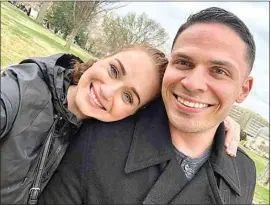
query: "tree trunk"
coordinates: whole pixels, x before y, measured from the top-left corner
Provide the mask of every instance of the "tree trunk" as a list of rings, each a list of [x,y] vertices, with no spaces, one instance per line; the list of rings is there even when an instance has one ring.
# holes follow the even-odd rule
[[[47,2],[43,2],[40,8],[40,10],[37,17],[35,21],[39,24],[42,24],[42,22],[46,13],[46,11],[50,5],[50,1],[45,1]]]
[[[65,45],[65,48],[69,50],[71,45],[72,44],[75,37],[79,30],[78,28],[74,28],[71,33],[70,36],[69,36],[67,41]]]
[[[262,185],[263,184],[264,186],[268,186],[270,181],[270,176],[269,172],[270,174],[269,165],[270,162],[268,162],[267,166],[265,168],[258,178],[258,179]]]

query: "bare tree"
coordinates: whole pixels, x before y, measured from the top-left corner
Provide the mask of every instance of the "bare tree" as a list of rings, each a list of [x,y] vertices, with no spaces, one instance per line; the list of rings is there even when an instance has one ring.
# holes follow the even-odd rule
[[[51,3],[50,1],[46,1],[42,2],[39,13],[38,14],[36,19],[35,20],[37,23],[42,24],[42,22],[45,16],[47,9],[50,7]]]
[[[103,26],[103,35],[102,37],[110,49],[109,52],[111,52],[127,44],[142,43],[147,43],[157,47],[164,45],[168,38],[168,35],[164,28],[158,23],[152,19],[148,18],[148,16],[144,13],[138,16],[134,13],[130,13],[122,17],[112,14],[108,14],[104,17]]]
[[[74,1],[73,14],[72,12],[73,18],[73,28],[66,43],[65,48],[69,49],[72,43],[74,38],[81,28],[90,22],[94,17],[103,12],[109,11],[115,9],[125,6],[126,5],[121,5],[115,2],[103,1]]]

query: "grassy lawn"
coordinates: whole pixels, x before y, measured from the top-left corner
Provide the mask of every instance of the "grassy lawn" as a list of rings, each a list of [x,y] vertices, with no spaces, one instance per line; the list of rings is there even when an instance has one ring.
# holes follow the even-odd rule
[[[269,189],[266,188],[257,183],[256,185],[254,197],[254,201],[253,199],[254,204],[269,204]],[[268,162],[267,160],[261,157],[250,151],[246,148],[244,146],[240,145],[239,147],[245,151],[255,163],[257,175],[258,177],[264,169]]]
[[[261,157],[251,151],[250,151],[246,148],[244,146],[240,145],[239,147],[245,151],[255,163],[257,172],[257,176],[259,176],[259,175],[264,169],[268,162],[267,159]]]
[[[9,3],[5,2],[1,2],[1,68],[4,68],[5,66],[17,63],[24,59],[35,56],[46,56],[58,53],[72,53],[79,57],[83,60],[87,60],[92,57],[92,56],[76,45],[72,46],[70,51],[64,49],[65,41],[42,26],[37,24],[33,19],[29,17],[24,13]]]
[[[254,201],[253,199],[254,204],[269,204],[269,190],[265,188],[258,184],[256,184],[256,188],[254,196]]]
[[[1,68],[4,68],[5,66],[17,63],[24,59],[35,56],[46,56],[57,53],[72,53],[84,60],[88,60],[88,59],[93,57],[82,49],[75,45],[71,47],[70,51],[64,49],[65,41],[45,28],[35,23],[35,21],[29,17],[24,13],[16,8],[12,5],[6,2],[1,2]],[[262,186],[257,184],[254,197],[254,204],[269,204],[269,190]],[[255,162],[258,176],[261,173],[267,164],[267,160],[262,158],[240,145],[246,152]]]

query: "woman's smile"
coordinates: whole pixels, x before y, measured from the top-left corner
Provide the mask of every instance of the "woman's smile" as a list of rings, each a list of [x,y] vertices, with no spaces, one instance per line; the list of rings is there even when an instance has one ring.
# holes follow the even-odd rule
[[[103,109],[101,110],[106,110],[106,109],[103,105],[92,83],[90,83],[89,95],[90,103],[94,108]]]

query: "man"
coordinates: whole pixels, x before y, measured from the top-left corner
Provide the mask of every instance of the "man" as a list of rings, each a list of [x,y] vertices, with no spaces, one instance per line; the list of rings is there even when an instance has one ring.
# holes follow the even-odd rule
[[[136,115],[119,122],[111,123],[102,123],[92,120],[85,123],[80,133],[71,144],[58,170],[40,198],[40,203],[62,203],[71,204],[75,203],[96,204],[224,204],[251,204],[256,181],[256,174],[254,162],[242,151],[238,150],[236,158],[231,158],[225,154],[224,139],[224,126],[223,122],[234,102],[242,102],[247,96],[252,88],[253,78],[249,76],[255,57],[255,44],[253,38],[245,24],[233,14],[220,8],[209,8],[190,16],[178,31],[173,43],[171,57],[163,80],[162,91],[162,96],[165,107],[159,99],[147,108]]]

